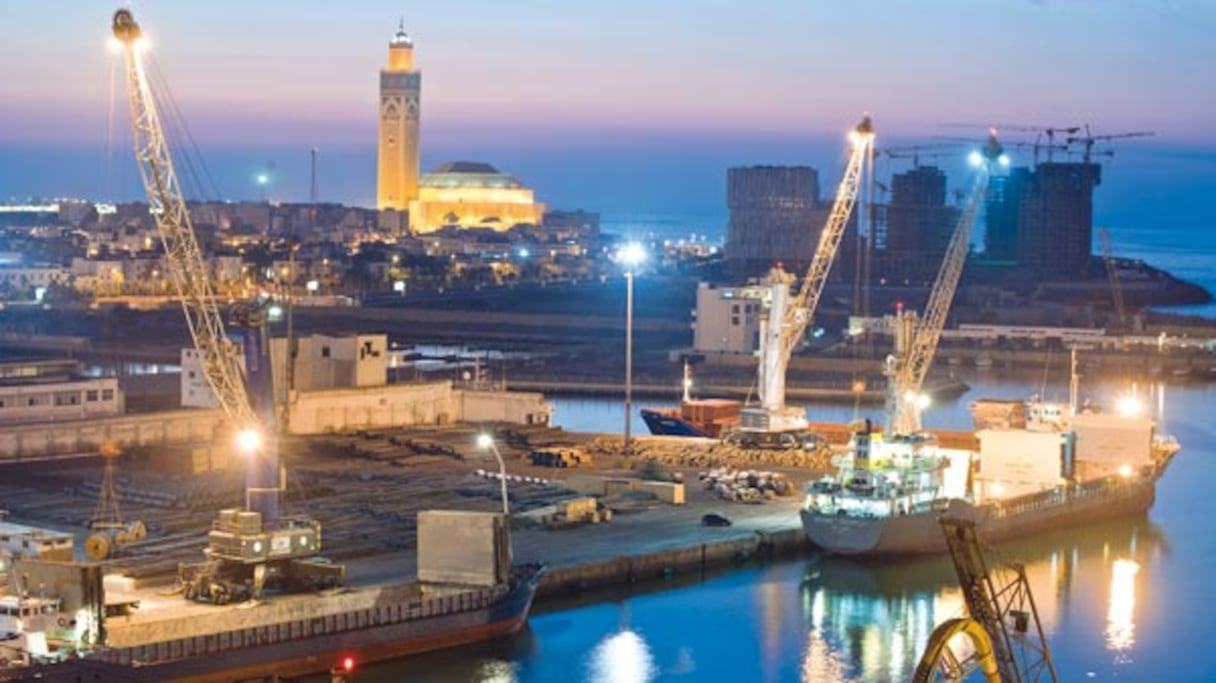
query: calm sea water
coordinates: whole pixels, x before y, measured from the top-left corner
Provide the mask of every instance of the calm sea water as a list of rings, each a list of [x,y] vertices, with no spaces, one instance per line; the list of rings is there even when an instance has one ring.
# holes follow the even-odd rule
[[[908,680],[935,624],[963,613],[963,601],[947,559],[869,565],[818,557],[605,593],[536,610],[521,634],[487,644],[362,669],[358,682],[416,681],[422,683],[536,683],[552,681],[611,683],[734,681],[789,683]],[[1162,428],[1178,437],[1184,448],[1158,486],[1158,499],[1148,516],[1074,529],[1000,547],[1003,556],[1024,561],[1061,680],[1204,681],[1216,679],[1216,622],[1208,618],[1208,606],[1216,603],[1216,537],[1211,532],[1216,506],[1212,483],[1216,470],[1216,438],[1209,415],[1216,387],[1203,384],[1140,385],[1135,391],[1160,415]],[[1067,388],[1061,372],[1049,372],[1051,382],[1037,376],[1009,380],[978,372],[966,378],[973,388],[967,395],[936,407],[927,420],[932,426],[967,427],[967,404],[978,397],[1066,396]],[[621,432],[623,419],[620,403],[612,400],[556,400],[556,422],[572,428]],[[1133,389],[1129,382],[1112,379],[1086,388],[1085,394],[1104,402]],[[820,419],[848,419],[855,413],[851,406],[811,406],[811,414]]]

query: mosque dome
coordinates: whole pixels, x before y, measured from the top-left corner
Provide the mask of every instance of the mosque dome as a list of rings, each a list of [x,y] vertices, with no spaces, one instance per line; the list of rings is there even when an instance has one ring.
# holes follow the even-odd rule
[[[490,164],[480,162],[456,161],[442,164],[433,171],[422,175],[419,181],[419,187],[439,189],[522,189],[526,187],[516,178],[500,171]]]

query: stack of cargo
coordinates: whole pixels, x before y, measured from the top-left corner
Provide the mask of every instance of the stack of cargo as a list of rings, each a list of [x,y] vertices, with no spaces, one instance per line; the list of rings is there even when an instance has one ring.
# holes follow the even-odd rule
[[[714,492],[720,499],[741,502],[758,502],[790,494],[794,489],[781,473],[765,471],[738,471],[728,468],[701,472],[698,476],[705,489]]]

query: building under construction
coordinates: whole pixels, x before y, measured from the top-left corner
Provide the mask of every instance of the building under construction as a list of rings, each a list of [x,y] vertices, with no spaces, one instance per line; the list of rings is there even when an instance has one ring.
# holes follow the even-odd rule
[[[783,263],[787,269],[796,272],[810,262],[831,209],[831,203],[820,200],[818,170],[807,166],[751,166],[730,168],[727,174],[727,203],[730,213],[725,248],[725,255],[732,277],[745,278],[763,275],[777,263]],[[849,221],[843,245],[844,250],[851,253],[856,231],[856,218]],[[847,254],[837,261],[849,261]]]

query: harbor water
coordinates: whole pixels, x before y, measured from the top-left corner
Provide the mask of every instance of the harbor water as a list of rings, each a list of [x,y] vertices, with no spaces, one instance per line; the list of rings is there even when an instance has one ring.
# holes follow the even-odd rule
[[[610,683],[733,681],[788,683],[909,680],[934,625],[965,610],[948,558],[864,564],[823,556],[811,557],[593,594],[569,602],[540,604],[521,633],[495,642],[360,669],[358,683],[406,681],[421,683],[533,683],[559,681]],[[1157,500],[1148,515],[1062,531],[999,547],[1000,556],[1024,563],[1061,681],[1204,681],[1216,679],[1216,624],[1206,610],[1216,602],[1216,537],[1210,532],[1216,509],[1212,475],[1216,474],[1216,428],[1210,416],[1216,385],[1166,383],[1134,387],[1146,408],[1160,414],[1161,429],[1178,437],[1184,448],[1158,485]],[[1011,378],[969,369],[964,378],[972,388],[964,397],[934,407],[925,420],[932,427],[967,428],[967,404],[979,397],[1064,399],[1068,396],[1064,357],[1040,376]],[[568,428],[620,433],[624,423],[619,400],[557,400],[555,422]],[[1103,405],[1134,388],[1131,382],[1110,378],[1096,385],[1083,379],[1082,397]],[[839,406],[811,406],[813,420],[846,420],[856,415],[876,417],[878,410]]]

